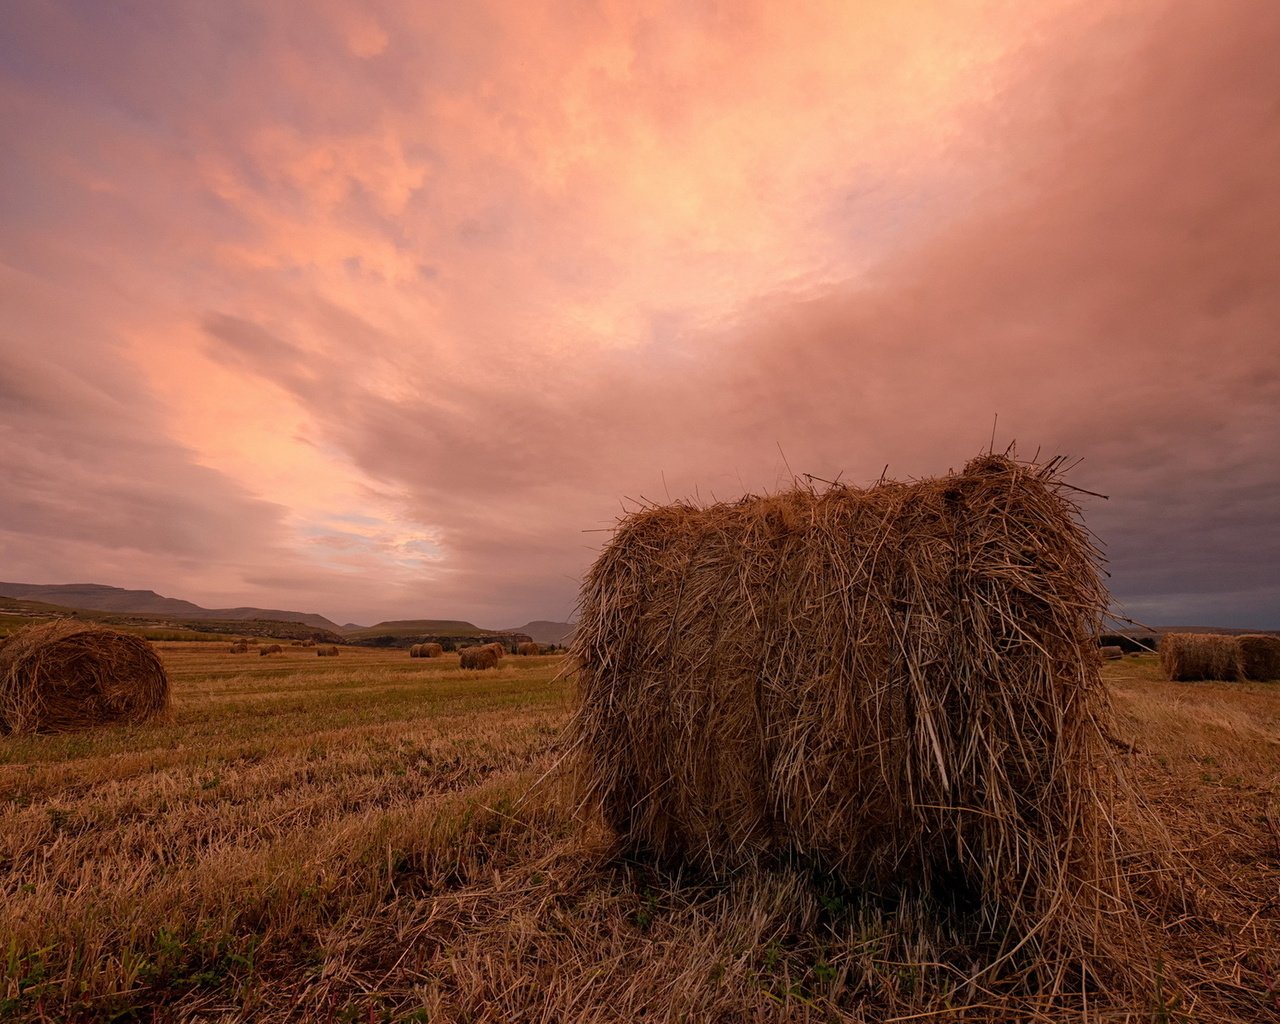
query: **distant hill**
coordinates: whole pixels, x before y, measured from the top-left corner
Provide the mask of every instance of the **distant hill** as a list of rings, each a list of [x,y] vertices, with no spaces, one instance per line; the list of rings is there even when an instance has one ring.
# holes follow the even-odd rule
[[[359,627],[346,631],[345,635],[350,639],[357,640],[377,636],[390,636],[405,637],[431,634],[435,635],[446,634],[456,636],[468,636],[494,632],[482,629],[469,622],[458,620],[389,620],[367,627]]]
[[[562,644],[568,642],[576,628],[576,624],[543,620],[534,620],[522,626],[514,627],[503,632],[522,633],[527,635],[540,644]]]
[[[164,597],[150,590],[130,590],[97,584],[40,585],[0,582],[0,596],[37,601],[68,607],[128,614],[162,615],[184,619],[250,620],[259,619],[288,622],[299,622],[315,628],[338,633],[339,626],[319,614],[273,609],[247,608],[207,609],[187,601]]]

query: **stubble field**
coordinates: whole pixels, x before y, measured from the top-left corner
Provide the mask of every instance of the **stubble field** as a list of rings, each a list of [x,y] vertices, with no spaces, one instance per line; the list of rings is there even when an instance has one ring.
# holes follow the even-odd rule
[[[799,871],[778,869],[722,879],[696,878],[617,856],[606,834],[566,813],[566,784],[555,769],[572,694],[557,657],[507,658],[495,672],[461,671],[456,657],[411,661],[404,652],[345,649],[333,660],[298,647],[272,658],[229,654],[221,644],[158,644],[173,679],[175,712],[172,723],[56,737],[0,738],[0,1020],[329,1021],[913,1020],[918,1021],[1027,1019],[1171,1021],[1280,1019],[1280,686],[1273,684],[1175,684],[1161,681],[1150,657],[1107,663],[1133,776],[1186,856],[1186,910],[1177,918],[1152,923],[1167,940],[1166,984],[1124,1002],[1086,991],[1042,1003],[982,989],[935,947],[907,949],[891,910],[860,905]]]

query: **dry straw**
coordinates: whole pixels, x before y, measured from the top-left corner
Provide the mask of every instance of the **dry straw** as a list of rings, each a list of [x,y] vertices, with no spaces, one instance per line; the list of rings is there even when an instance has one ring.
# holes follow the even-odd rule
[[[493,644],[481,646],[470,646],[462,648],[460,652],[460,668],[467,669],[485,669],[497,667],[499,656],[495,649]]]
[[[331,645],[316,646],[316,652],[317,656],[326,657],[335,657],[339,655],[339,647]]]
[[[1162,636],[1158,647],[1161,665],[1169,679],[1174,681],[1233,680],[1239,678],[1239,661],[1240,651],[1235,637],[1228,635],[1180,633],[1169,633]]]
[[[585,580],[573,653],[578,663],[579,705],[571,727],[581,759],[585,809],[600,811],[627,846],[718,872],[754,862],[795,857],[872,897],[892,899],[914,894],[983,938],[987,968],[1040,962],[1062,977],[1079,966],[1095,977],[1121,972],[1138,923],[1112,824],[1117,755],[1108,743],[1111,712],[1095,649],[1107,598],[1089,536],[1057,473],[1060,461],[1028,466],[1002,455],[983,455],[957,475],[914,483],[883,481],[866,490],[840,485],[699,507],[682,504],[648,507],[624,519]]]
[[[26,628],[10,637],[0,650],[0,733],[69,732],[109,723],[139,724],[164,715],[170,707],[170,685],[164,666],[152,645],[140,637],[66,619]]]
[[[1263,681],[1280,679],[1280,637],[1269,634],[1245,634],[1236,638],[1239,652],[1239,667],[1241,676],[1246,679]]]
[[[535,642],[522,642],[517,645],[516,650],[517,655],[527,656],[538,655],[542,654],[540,645]]]

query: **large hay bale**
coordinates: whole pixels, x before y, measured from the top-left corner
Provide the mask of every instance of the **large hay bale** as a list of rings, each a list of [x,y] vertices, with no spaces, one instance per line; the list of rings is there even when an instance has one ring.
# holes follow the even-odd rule
[[[497,658],[500,659],[508,653],[506,646],[499,642],[491,642],[482,646],[484,646],[494,651]]]
[[[1115,645],[1104,645],[1099,647],[1099,653],[1104,660],[1113,660],[1123,658],[1124,652],[1122,647]]]
[[[1236,637],[1239,654],[1239,673],[1245,679],[1262,681],[1271,680],[1280,680],[1280,637],[1269,634],[1247,634]]]
[[[1239,678],[1239,647],[1234,636],[1214,634],[1168,633],[1161,637],[1159,648],[1161,666],[1171,681],[1223,680],[1230,681]]]
[[[152,645],[141,637],[85,623],[61,620],[27,628],[11,636],[0,652],[0,733],[68,732],[108,723],[139,724],[165,714],[170,707],[170,685],[164,666]]]
[[[419,658],[423,656],[422,651],[423,645],[421,643],[412,645],[409,649],[409,658]]]
[[[534,642],[522,642],[517,645],[516,650],[517,655],[530,656],[541,654],[541,646]]]
[[[322,645],[315,648],[317,656],[326,657],[335,657],[339,655],[339,647],[332,645]]]
[[[1056,475],[1058,459],[1038,468],[991,454],[971,461],[962,474],[910,484],[887,481],[865,490],[838,485],[712,505],[648,507],[624,519],[585,580],[572,652],[578,663],[578,705],[571,727],[580,755],[585,808],[600,811],[628,846],[718,871],[761,859],[797,857],[865,892],[917,893],[946,905],[975,907],[983,930],[1060,963],[1101,960],[1100,923],[1128,901],[1108,820],[1115,759],[1105,737],[1111,710],[1094,651],[1107,599],[1088,534]]]
[[[259,650],[259,656],[265,656],[283,653],[283,647],[277,643],[262,646]]]
[[[247,642],[243,640],[239,640],[230,645],[229,652],[234,654],[239,653],[247,653],[249,646]]]
[[[441,657],[444,652],[443,646],[439,643],[431,642],[421,644],[421,649],[420,657],[427,658],[432,658]]]
[[[316,640],[308,638],[301,641],[301,646],[306,647],[316,647]]]
[[[494,649],[494,645],[463,647],[460,652],[460,667],[464,669],[485,669],[497,667],[500,657]]]

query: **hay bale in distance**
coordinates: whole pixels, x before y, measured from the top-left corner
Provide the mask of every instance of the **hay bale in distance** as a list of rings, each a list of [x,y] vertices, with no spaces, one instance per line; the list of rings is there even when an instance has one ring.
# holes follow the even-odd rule
[[[265,656],[283,653],[283,647],[277,643],[262,646],[259,650],[259,656]]]
[[[409,649],[409,658],[419,658],[423,656],[422,651],[423,645],[421,643],[412,645]]]
[[[443,646],[439,643],[431,642],[420,644],[421,650],[420,657],[427,658],[432,658],[441,657],[444,652]]]
[[[460,652],[460,667],[464,669],[485,669],[498,667],[499,656],[494,649],[494,644],[479,646],[470,646],[462,648]]]
[[[229,652],[234,654],[239,653],[247,653],[249,646],[247,642],[243,640],[239,640],[230,645]]]
[[[316,646],[316,640],[308,638],[301,641],[301,646],[309,648]]]
[[[1057,475],[1058,459],[1037,467],[991,454],[972,460],[961,474],[909,484],[887,481],[865,490],[838,485],[712,505],[651,506],[625,518],[585,579],[571,655],[577,662],[578,705],[570,729],[580,752],[585,809],[597,809],[628,846],[717,871],[779,856],[799,857],[864,892],[924,892],[944,904],[975,906],[984,927],[1058,965],[1085,962],[1111,972],[1100,937],[1116,907],[1132,906],[1109,820],[1115,761],[1104,736],[1112,713],[1094,649],[1108,601],[1089,536]]]
[[[1236,637],[1239,654],[1238,662],[1241,678],[1259,681],[1280,680],[1280,637],[1270,634],[1245,634]]]
[[[167,714],[170,706],[170,686],[166,671],[153,646],[141,637],[86,623],[61,620],[27,628],[11,636],[0,652],[0,733],[69,732],[109,723],[139,724]]]
[[[339,655],[339,648],[334,645],[322,645],[315,648],[317,656],[326,657],[335,657]]]
[[[1162,636],[1159,646],[1159,655],[1162,668],[1170,680],[1177,681],[1219,680],[1230,681],[1239,678],[1239,647],[1234,636],[1215,634],[1169,633]]]
[[[1104,645],[1099,648],[1099,653],[1104,660],[1113,660],[1123,658],[1124,652],[1122,647],[1113,645]]]
[[[541,654],[541,646],[534,642],[523,642],[517,645],[516,650],[517,655],[529,656]]]

